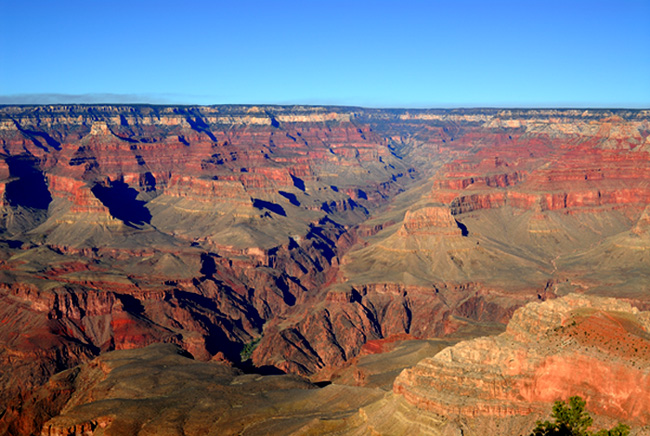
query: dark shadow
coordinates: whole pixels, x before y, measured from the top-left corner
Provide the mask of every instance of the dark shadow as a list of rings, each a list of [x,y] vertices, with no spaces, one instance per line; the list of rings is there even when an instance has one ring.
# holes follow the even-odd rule
[[[188,358],[192,360],[195,360],[195,358],[190,352],[183,349],[179,349],[177,352],[178,355]]]
[[[46,133],[27,130],[24,131],[30,134],[30,135],[38,137],[45,141],[49,147],[53,148],[58,151],[62,150],[61,149],[60,143],[56,140]]]
[[[178,141],[186,146],[190,146],[190,144],[186,139],[184,136],[178,136]]]
[[[266,365],[259,367],[255,366],[249,359],[247,361],[239,363],[236,367],[241,370],[245,373],[250,374],[257,374],[266,376],[271,375],[285,375],[286,373],[280,369],[274,366],[270,365]]]
[[[213,278],[215,273],[217,272],[216,264],[214,258],[208,253],[201,253],[201,266],[200,273],[206,278]]]
[[[293,175],[291,175],[291,177],[295,187],[304,192],[305,190],[305,185],[303,180]]]
[[[272,128],[280,128],[280,124],[273,114],[267,111],[266,110],[266,114],[270,119]]]
[[[297,198],[295,194],[283,191],[279,191],[278,193],[289,201],[292,205],[296,206],[300,206],[300,203]]]
[[[46,176],[37,168],[38,162],[34,157],[22,155],[24,156],[13,156],[6,159],[11,177],[19,178],[7,184],[5,190],[5,198],[11,207],[15,207],[20,206],[28,208],[43,209],[47,209],[52,200],[47,184]]]
[[[335,242],[330,239],[325,233],[323,228],[318,226],[311,226],[310,230],[305,237],[311,241],[312,241],[312,245],[329,263],[336,255],[335,249],[336,245]]]
[[[150,212],[145,206],[145,202],[137,199],[138,191],[122,181],[113,181],[107,186],[100,184],[96,184],[91,190],[94,195],[109,209],[110,214],[114,217],[123,221],[128,225],[150,223],[152,217]]]
[[[283,300],[288,306],[292,306],[295,304],[296,300],[295,296],[291,293],[288,285],[286,281],[281,278],[283,277],[278,277],[275,282],[277,287],[282,293]]]
[[[332,210],[327,202],[323,202],[321,206],[321,210],[322,210],[327,213],[332,213]]]
[[[23,246],[23,242],[22,241],[14,240],[0,240],[0,243],[6,243],[9,248],[14,249],[20,248]]]
[[[143,166],[147,164],[146,163],[144,159],[141,155],[135,155],[136,160],[139,166]]]
[[[122,294],[117,294],[117,298],[119,299],[122,304],[125,311],[131,314],[135,315],[139,315],[144,313],[144,307],[141,302],[141,301],[134,297],[130,295]]]
[[[141,142],[133,138],[126,136],[122,136],[115,133],[113,133],[115,137],[125,142],[136,144]],[[131,146],[132,151],[134,149],[136,148],[133,146]],[[142,140],[142,142],[146,142],[146,140]]]
[[[218,154],[213,154],[210,158],[210,159],[205,160],[206,164],[219,165],[223,165],[226,161],[222,158],[221,154],[217,153]]]
[[[358,189],[357,192],[358,198],[366,200],[368,199],[366,192],[360,189]]]
[[[209,125],[200,117],[197,116],[193,118],[189,117],[186,119],[190,125],[190,126],[194,131],[205,133],[212,141],[217,142],[217,140],[213,133],[209,129]]]
[[[356,303],[361,303],[363,297],[356,289],[352,288],[351,291],[351,300],[349,301]]]
[[[456,220],[455,221],[457,225],[461,230],[461,233],[463,237],[467,237],[469,233],[467,227],[462,223]]]
[[[48,134],[44,132],[40,132],[26,129],[23,129],[18,123],[14,121],[15,125],[20,132],[26,134],[33,141],[36,146],[47,151],[47,150],[36,138],[42,139],[49,147],[53,148],[58,151],[61,150],[61,146],[59,142],[53,138]]]
[[[75,152],[73,156],[70,160],[69,163],[70,166],[75,166],[82,165],[88,163],[94,166],[97,166],[97,162],[95,156],[87,156],[87,150],[83,147],[79,147]]]
[[[318,382],[312,383],[319,388],[322,388],[330,385],[333,383],[330,381],[322,381]]]
[[[205,342],[206,350],[211,354],[222,352],[229,361],[236,362],[240,361],[240,354],[244,345],[234,341],[228,332],[238,331],[242,329],[241,321],[229,319],[222,313],[217,300],[202,295],[180,290],[174,290],[173,295],[179,307],[189,312],[194,320],[205,328]],[[249,320],[252,325],[261,328],[263,322],[253,307],[238,306],[243,318]],[[223,297],[232,300],[241,298],[228,287],[222,287]],[[244,303],[243,299],[239,301],[240,305]]]
[[[337,186],[333,185],[331,185],[330,188],[335,192],[339,192],[339,190]]]
[[[148,172],[144,174],[144,182],[145,190],[146,192],[155,191],[156,189],[156,181],[155,176],[150,172]]]
[[[265,209],[278,215],[282,216],[286,216],[286,213],[282,206],[277,204],[259,199],[253,199],[253,206],[261,210]]]

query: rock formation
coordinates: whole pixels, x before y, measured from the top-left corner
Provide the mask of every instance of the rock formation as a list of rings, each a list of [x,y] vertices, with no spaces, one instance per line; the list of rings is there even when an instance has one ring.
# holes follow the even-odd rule
[[[646,434],[650,426],[650,312],[643,312],[617,299],[571,294],[564,297],[540,303],[530,303],[515,312],[504,333],[463,342],[447,348],[404,371],[396,378],[393,389],[395,396],[372,406],[362,413],[368,414],[366,431],[377,431],[380,435],[393,431],[401,432],[418,421],[422,431],[434,434],[453,434],[457,431],[470,435],[505,433],[510,434],[528,434],[536,421],[549,415],[553,402],[578,395],[586,400],[588,411],[601,423],[624,422],[631,426],[634,434]],[[390,408],[399,409],[406,419],[392,422],[381,416]]]
[[[380,110],[355,108],[232,106],[195,107],[77,105],[0,107],[0,304],[0,366],[10,369],[0,375],[0,432],[31,415],[36,423],[47,419],[47,412],[24,412],[25,393],[43,385],[52,375],[112,350],[134,349],[158,342],[174,343],[198,359],[224,361],[242,367],[271,367],[324,380],[350,363],[367,343],[393,337],[432,338],[454,334],[475,336],[497,324],[505,324],[516,309],[530,301],[575,291],[625,298],[640,308],[650,307],[646,292],[649,275],[647,208],[650,203],[650,114],[646,111],[508,110]],[[248,362],[241,355],[245,348],[253,350]]]
[[[42,402],[53,396],[58,399],[60,414],[45,423],[40,434],[46,436],[85,434],[142,435],[147,434],[184,435],[214,434],[227,435],[286,434],[297,431],[309,431],[315,425],[354,414],[358,408],[379,398],[382,391],[338,385],[332,385],[320,389],[301,377],[289,375],[274,375],[264,376],[246,374],[220,363],[194,361],[178,348],[170,345],[159,344],[136,350],[113,351],[84,365],[56,375],[32,400]],[[329,430],[342,426],[339,422]]]

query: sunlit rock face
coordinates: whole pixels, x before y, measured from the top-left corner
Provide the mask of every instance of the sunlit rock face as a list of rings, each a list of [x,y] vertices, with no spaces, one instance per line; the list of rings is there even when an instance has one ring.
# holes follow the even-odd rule
[[[624,298],[640,308],[650,307],[645,285],[649,277],[650,115],[647,111],[501,110],[375,110],[362,108],[233,106],[197,107],[77,106],[0,107],[0,346],[0,392],[7,410],[0,419],[4,425],[21,414],[24,392],[42,384],[53,374],[111,350],[139,348],[158,341],[175,344],[199,359],[242,364],[240,353],[247,344],[257,343],[247,364],[325,378],[353,360],[368,342],[393,337],[431,338],[452,335],[480,335],[487,327],[504,326],[516,309],[531,301],[548,299],[574,291]]]
[[[546,413],[554,401],[578,395],[587,400],[588,410],[599,416],[605,416],[642,426],[650,424],[650,312],[643,312],[620,300],[573,294],[541,303],[530,303],[514,313],[505,333],[464,342],[448,348],[401,373],[394,383],[394,391],[415,407],[447,416],[482,417],[504,417]]]

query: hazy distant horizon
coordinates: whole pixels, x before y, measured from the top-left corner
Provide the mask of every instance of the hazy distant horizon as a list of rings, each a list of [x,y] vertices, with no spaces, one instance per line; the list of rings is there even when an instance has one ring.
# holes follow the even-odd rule
[[[198,103],[172,96],[156,95],[138,95],[105,93],[91,94],[68,94],[45,93],[37,94],[0,95],[0,105],[10,106],[15,105],[19,106],[60,105],[104,105],[143,105],[180,106],[213,106],[244,105],[277,106],[317,106],[350,107],[377,109],[574,109],[581,110],[585,109],[604,110],[650,110],[650,104],[646,106],[600,106],[573,104],[543,105],[539,104],[521,105],[478,105],[474,106],[464,105],[441,105],[433,106],[415,105],[389,106],[354,104],[344,104],[336,102],[327,102],[319,101],[268,103],[270,102],[232,102]]]

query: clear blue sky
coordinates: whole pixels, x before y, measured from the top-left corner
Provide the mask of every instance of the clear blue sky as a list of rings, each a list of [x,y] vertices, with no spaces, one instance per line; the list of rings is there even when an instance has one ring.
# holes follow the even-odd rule
[[[650,0],[575,1],[567,0],[470,1],[464,0],[429,1],[335,0],[265,1],[69,0],[0,0],[0,102],[23,101],[91,101],[217,104],[240,103],[360,105],[374,107],[460,107],[495,106],[528,107],[650,107]]]

